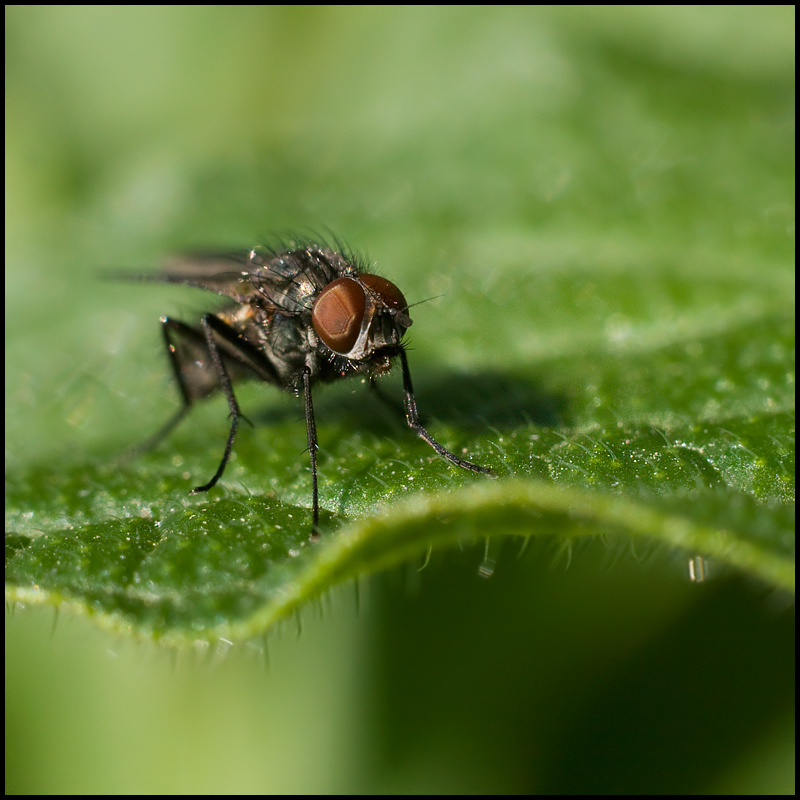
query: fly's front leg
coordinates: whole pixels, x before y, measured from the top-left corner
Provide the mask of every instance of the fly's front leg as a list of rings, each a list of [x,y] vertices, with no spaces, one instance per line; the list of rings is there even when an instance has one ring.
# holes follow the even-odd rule
[[[394,400],[386,395],[379,385],[378,382],[374,376],[369,376],[369,386],[371,391],[389,408],[395,413],[402,415],[405,413],[404,408]]]
[[[319,510],[317,466],[317,451],[318,445],[311,390],[311,369],[307,366],[302,369],[305,416],[307,428],[307,440],[310,457],[312,480],[312,502],[313,524],[312,536],[318,536]]]
[[[405,413],[408,425],[421,438],[425,441],[441,456],[457,466],[475,472],[486,474],[492,477],[496,477],[494,472],[490,469],[459,458],[445,448],[430,435],[420,422],[405,350],[401,346],[400,353],[403,380]]]
[[[195,494],[207,491],[214,487],[223,474],[230,457],[240,419],[242,415],[233,391],[231,381],[226,369],[214,336],[214,330],[224,335],[230,335],[228,326],[212,314],[207,314],[202,317],[201,324],[218,383],[226,397],[230,412],[231,426],[223,456],[216,473],[208,483],[192,489],[191,494]]]

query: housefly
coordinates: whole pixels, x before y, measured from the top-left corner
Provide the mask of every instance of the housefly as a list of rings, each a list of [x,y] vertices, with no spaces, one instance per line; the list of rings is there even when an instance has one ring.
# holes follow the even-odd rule
[[[227,306],[218,312],[203,314],[197,326],[169,317],[160,318],[164,343],[181,396],[182,407],[150,441],[159,442],[184,418],[193,403],[221,389],[230,409],[230,428],[222,459],[210,481],[193,489],[192,493],[208,492],[220,480],[229,460],[242,413],[233,389],[234,382],[255,378],[303,397],[312,480],[313,532],[317,531],[319,520],[317,468],[317,435],[312,399],[313,385],[358,376],[367,377],[373,386],[375,377],[387,373],[398,359],[402,372],[405,417],[410,428],[443,458],[464,469],[493,476],[492,470],[455,456],[431,436],[420,422],[406,352],[401,339],[412,324],[407,301],[398,287],[385,278],[367,272],[359,258],[340,247],[341,253],[324,245],[312,244],[281,249],[256,248],[243,254],[189,257],[173,260],[162,274],[147,279],[198,287],[228,298]]]

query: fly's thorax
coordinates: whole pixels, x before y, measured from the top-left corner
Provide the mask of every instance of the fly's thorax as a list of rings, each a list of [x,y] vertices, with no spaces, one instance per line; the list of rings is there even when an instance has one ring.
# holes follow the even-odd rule
[[[309,312],[320,290],[339,277],[358,272],[357,268],[339,253],[316,245],[308,246],[276,253],[257,248],[250,252],[248,262],[250,266],[249,275],[257,289],[262,303],[291,314],[301,314]]]

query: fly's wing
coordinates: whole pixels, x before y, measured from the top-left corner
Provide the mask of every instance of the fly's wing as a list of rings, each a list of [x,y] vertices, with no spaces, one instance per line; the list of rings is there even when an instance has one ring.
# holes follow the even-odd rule
[[[145,276],[141,279],[169,283],[182,284],[207,290],[230,298],[239,303],[249,302],[258,293],[251,278],[254,266],[251,260],[251,253],[232,253],[230,254],[203,254],[173,257],[166,264],[162,272],[152,276]]]
[[[131,273],[104,273],[101,277],[117,281],[148,282],[181,284],[206,290],[230,298],[235,302],[246,303],[253,299],[257,294],[253,279],[258,283],[258,267],[250,260],[250,253],[233,253],[218,255],[203,254],[174,257],[167,261],[162,270],[151,274]]]
[[[347,270],[357,271],[339,255],[313,246],[280,252],[262,247],[243,252],[225,254],[200,254],[174,257],[167,261],[162,271],[149,275],[113,275],[115,279],[181,284],[207,290],[231,299],[234,303],[254,305],[266,312],[277,311],[286,315],[309,314],[317,292]]]

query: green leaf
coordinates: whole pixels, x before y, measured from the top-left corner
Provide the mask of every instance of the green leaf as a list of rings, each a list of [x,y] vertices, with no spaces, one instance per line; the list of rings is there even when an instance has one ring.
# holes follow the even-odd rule
[[[340,119],[339,95],[317,86],[313,103],[290,85],[271,84],[268,133],[244,131],[234,115],[216,117],[218,140],[198,154],[182,146],[198,129],[170,108],[162,121],[174,148],[143,133],[128,176],[115,173],[114,150],[124,132],[151,128],[119,97],[105,95],[90,64],[84,74],[86,103],[105,97],[106,132],[64,114],[63,147],[49,174],[20,182],[9,239],[7,382],[6,591],[9,602],[56,604],[91,615],[105,626],[171,642],[253,636],[334,584],[465,542],[504,536],[551,536],[568,548],[576,536],[613,536],[659,543],[718,568],[734,567],[781,589],[794,590],[794,332],[792,87],[789,73],[727,47],[670,61],[608,31],[607,51],[582,52],[580,28],[562,28],[563,42],[537,42],[538,61],[530,61],[530,39],[510,37],[494,73],[473,76],[467,105],[450,93],[472,64],[442,16],[437,45],[454,59],[430,87],[434,100],[377,91],[367,76],[350,76],[366,125]],[[462,472],[439,460],[359,384],[328,388],[317,396],[324,535],[309,543],[311,492],[301,408],[271,387],[244,388],[240,398],[255,427],[243,430],[221,486],[204,498],[187,492],[214,473],[226,435],[226,408],[219,398],[195,410],[179,431],[155,451],[132,460],[121,455],[156,430],[177,403],[158,344],[158,315],[177,311],[189,321],[214,298],[169,287],[117,285],[97,279],[102,270],[128,271],[174,249],[252,243],[259,231],[326,224],[369,253],[412,302],[437,298],[415,307],[410,359],[421,411],[442,444],[496,470],[497,482]],[[23,94],[13,96],[8,135],[12,153],[29,146],[15,120],[31,116]],[[289,62],[308,31],[277,38],[268,58]],[[52,226],[41,233],[33,221],[41,207],[51,209]],[[333,21],[336,34],[347,40],[347,15]],[[87,164],[109,177],[107,185],[86,176]],[[397,119],[415,129],[395,141]],[[243,97],[266,89],[239,81]],[[399,398],[398,380],[389,378],[384,389]],[[187,66],[172,65],[179,83]]]

